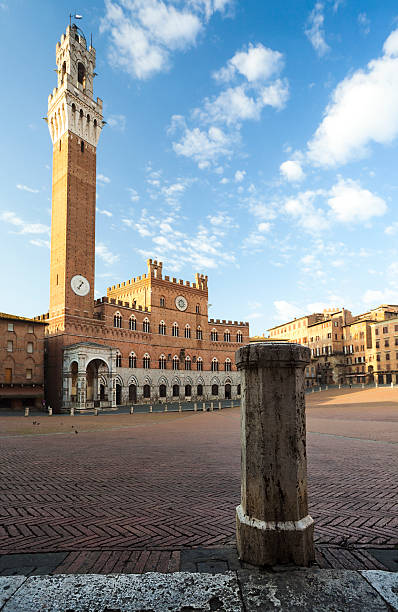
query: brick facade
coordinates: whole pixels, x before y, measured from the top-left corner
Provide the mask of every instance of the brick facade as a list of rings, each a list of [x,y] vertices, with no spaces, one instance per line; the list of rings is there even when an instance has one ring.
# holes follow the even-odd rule
[[[44,340],[46,324],[42,322],[31,319],[8,314],[0,313],[0,409],[19,409],[23,406],[33,406],[40,407],[44,397]]]

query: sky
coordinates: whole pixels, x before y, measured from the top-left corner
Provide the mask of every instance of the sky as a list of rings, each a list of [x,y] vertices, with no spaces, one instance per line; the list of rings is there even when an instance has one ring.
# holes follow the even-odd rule
[[[71,9],[84,17],[78,24],[96,49],[97,61],[94,95],[104,100],[104,126],[97,149],[96,298],[105,295],[107,286],[145,273],[147,257],[163,260],[164,273],[191,281],[196,271],[209,275],[209,317],[249,321],[252,335],[290,319],[330,307],[346,307],[356,315],[382,303],[398,303],[397,141],[398,137],[398,7],[396,1],[308,0],[88,0],[73,7],[62,0],[0,0],[0,60],[2,121],[0,143],[0,248],[1,274],[0,311],[29,316],[47,312],[49,297],[52,145],[45,120],[48,95],[56,85],[55,45],[68,24]]]

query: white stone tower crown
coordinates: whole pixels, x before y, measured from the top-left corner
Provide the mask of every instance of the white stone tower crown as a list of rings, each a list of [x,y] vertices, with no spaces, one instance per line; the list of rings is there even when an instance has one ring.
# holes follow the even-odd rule
[[[87,49],[86,40],[75,24],[67,27],[66,34],[63,34],[56,47],[56,58],[58,78],[58,85],[48,97],[48,111],[47,120],[53,145],[65,132],[70,131],[96,148],[103,125],[102,108],[102,101],[99,97],[95,102],[93,98],[93,84],[96,54],[95,49],[91,46]]]

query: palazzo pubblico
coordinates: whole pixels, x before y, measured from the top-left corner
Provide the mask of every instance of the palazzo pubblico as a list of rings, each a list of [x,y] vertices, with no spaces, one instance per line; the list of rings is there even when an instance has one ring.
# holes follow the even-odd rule
[[[239,375],[235,366],[234,356],[237,348],[249,341],[249,324],[244,322],[208,319],[208,277],[197,273],[193,281],[184,281],[164,275],[161,262],[149,258],[146,273],[108,288],[106,297],[94,300],[96,181],[96,149],[103,125],[102,100],[93,98],[93,81],[95,74],[95,49],[87,44],[82,32],[74,25],[70,25],[56,47],[58,84],[49,97],[47,120],[53,146],[52,216],[51,237],[50,299],[49,312],[35,320],[45,324],[45,352],[44,361],[47,403],[57,410],[101,408],[141,402],[235,398],[240,395]]]

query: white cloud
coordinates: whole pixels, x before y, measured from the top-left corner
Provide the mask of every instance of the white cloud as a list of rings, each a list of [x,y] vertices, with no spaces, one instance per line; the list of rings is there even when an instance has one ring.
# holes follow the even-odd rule
[[[96,256],[97,256],[101,259],[108,265],[112,265],[118,262],[120,258],[119,255],[112,253],[106,245],[102,243],[97,243],[95,249]]]
[[[319,195],[323,195],[324,191],[313,191],[310,190],[300,193],[294,198],[290,198],[286,200],[282,210],[297,221],[300,226],[307,232],[316,234],[329,228],[329,221],[324,210],[320,208],[316,208],[314,204],[315,200]]]
[[[384,231],[386,235],[394,235],[398,233],[398,221],[397,221],[395,222],[394,222],[389,226],[386,227]]]
[[[218,127],[212,126],[206,130],[202,130],[198,127],[191,129],[185,127],[183,135],[179,142],[173,142],[173,150],[179,155],[190,157],[196,161],[201,169],[209,167],[211,163],[216,163],[219,156],[231,156],[233,149],[234,137],[225,133]]]
[[[24,221],[20,218],[14,213],[9,211],[5,211],[2,213],[0,213],[0,220],[1,220],[9,224],[20,230],[14,233],[23,234],[38,234],[49,233],[50,229],[48,226],[40,223],[29,223]]]
[[[258,231],[264,233],[269,232],[271,228],[271,224],[268,222],[263,222],[258,225]]]
[[[357,19],[362,31],[362,32],[365,36],[369,34],[370,30],[370,21],[368,17],[367,16],[366,12],[362,12],[358,14],[358,18]]]
[[[398,290],[388,288],[381,290],[369,289],[363,294],[362,300],[365,305],[369,307],[375,307],[378,305],[383,303],[398,304]]]
[[[202,28],[202,22],[197,14],[184,8],[180,10],[172,4],[167,4],[160,0],[105,0],[106,13],[101,22],[101,32],[109,32],[111,40],[110,59],[112,65],[121,68],[137,79],[147,79],[157,72],[163,71],[169,68],[171,51],[186,49],[194,44],[198,34]]]
[[[305,175],[302,169],[301,164],[297,161],[291,160],[287,160],[280,165],[280,170],[282,175],[290,182],[298,182],[304,179]]]
[[[98,182],[105,184],[109,184],[111,182],[109,177],[108,177],[103,174],[99,173],[96,178]]]
[[[284,106],[287,100],[289,91],[288,85],[286,80],[277,79],[275,82],[268,86],[263,86],[252,91],[244,84],[229,88],[221,92],[217,97],[205,100],[204,105],[202,109],[197,109],[194,113],[194,117],[199,117],[202,121],[210,123],[216,122],[231,125],[238,123],[245,120],[259,120],[264,106],[270,106],[280,110]]]
[[[243,181],[244,178],[246,174],[246,171],[237,170],[234,176],[235,182],[239,182]]]
[[[226,14],[227,10],[232,8],[234,4],[235,0],[189,0],[189,4],[197,11],[204,13],[207,22],[213,14],[217,11]]]
[[[97,206],[96,210],[98,213],[108,217],[112,217],[113,215],[113,213],[105,209],[99,209]]]
[[[231,80],[238,73],[246,78],[249,83],[268,80],[273,75],[280,72],[283,67],[283,56],[280,52],[264,47],[260,42],[257,45],[249,44],[247,51],[239,51],[227,62],[226,66],[215,72],[213,75],[216,80],[226,82]]]
[[[384,56],[370,62],[365,70],[358,70],[338,84],[326,109],[325,116],[308,145],[308,158],[316,166],[335,166],[368,155],[370,143],[389,144],[398,136],[398,30],[394,30],[384,43]]]
[[[276,312],[274,318],[278,322],[284,323],[294,319],[296,317],[300,317],[302,314],[301,309],[295,305],[284,300],[278,300],[273,302],[275,307]]]
[[[340,179],[338,183],[330,190],[329,194],[328,205],[330,206],[332,215],[337,221],[345,223],[356,223],[367,222],[373,217],[381,216],[385,214],[387,210],[385,201],[368,190],[361,188],[357,182],[349,179],[346,180]]]
[[[239,83],[225,88],[218,94],[204,99],[201,106],[192,111],[190,118],[199,125],[191,129],[187,126],[185,118],[180,115],[173,115],[169,132],[173,135],[178,129],[183,131],[180,141],[172,143],[176,153],[191,157],[197,161],[199,168],[204,169],[216,164],[220,156],[231,156],[234,147],[240,140],[240,132],[242,121],[259,120],[263,109],[268,106],[278,110],[283,108],[289,96],[289,87],[287,79],[278,78],[273,81],[267,80],[283,68],[283,57],[280,52],[267,49],[260,44],[256,46],[249,45],[248,50],[239,51],[228,61],[226,65],[213,75],[218,82],[227,82],[233,79],[240,79]],[[219,136],[214,139],[214,130],[219,130]],[[208,132],[202,126],[210,125]],[[220,125],[226,127],[224,132],[221,131]]]
[[[126,116],[121,114],[112,114],[108,116],[107,117],[107,124],[112,128],[118,131],[123,132],[125,131],[126,123]]]
[[[305,33],[316,52],[321,57],[330,49],[325,40],[324,23],[324,18],[323,11],[324,7],[321,2],[317,2],[314,8],[310,14],[307,22],[307,26],[305,30]]]
[[[50,247],[50,242],[49,240],[41,239],[32,239],[28,242],[31,244],[35,246],[47,248],[49,249]]]
[[[224,177],[220,180],[220,184],[227,184],[229,183],[229,179],[225,177]]]
[[[131,188],[127,188],[127,191],[129,191],[131,201],[136,202],[140,201],[140,197],[138,193],[135,189]]]
[[[37,189],[31,188],[25,185],[22,184],[18,184],[16,185],[17,189],[25,191],[31,193],[39,193],[39,190]]]

